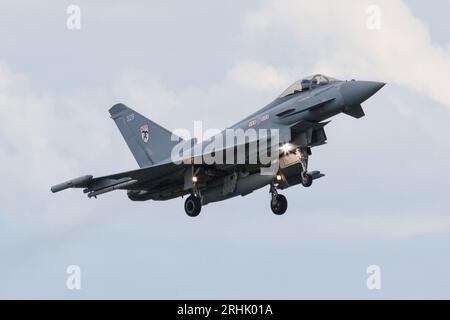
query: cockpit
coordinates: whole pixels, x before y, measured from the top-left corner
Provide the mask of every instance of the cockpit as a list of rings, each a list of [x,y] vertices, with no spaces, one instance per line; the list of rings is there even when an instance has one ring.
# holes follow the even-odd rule
[[[313,89],[317,87],[322,86],[338,81],[338,80],[330,77],[318,74],[299,80],[295,82],[284,91],[278,98],[281,98],[297,93]]]

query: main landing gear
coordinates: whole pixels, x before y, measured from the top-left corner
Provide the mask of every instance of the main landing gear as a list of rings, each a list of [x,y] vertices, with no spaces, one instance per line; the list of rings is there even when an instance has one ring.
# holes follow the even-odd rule
[[[271,184],[270,190],[271,196],[271,200],[270,205],[273,213],[277,215],[282,215],[286,212],[288,204],[287,201],[286,197],[280,194],[278,194],[277,190],[274,184]]]
[[[200,197],[194,196],[196,195],[190,195],[185,201],[185,202],[184,206],[186,214],[191,217],[196,217],[200,214],[202,205]]]
[[[309,187],[313,184],[313,179],[312,175],[308,173],[308,158],[311,152],[309,148],[301,148],[299,149],[300,157],[300,162],[302,167],[301,178],[301,184],[305,187]]]
[[[312,185],[314,178],[312,174],[308,172],[308,159],[311,154],[311,151],[309,147],[300,147],[295,151],[297,156],[300,161],[301,169],[300,178],[300,183],[305,187],[309,187]],[[277,193],[277,188],[274,181],[270,186],[271,200],[270,204],[272,212],[277,215],[283,215],[287,210],[288,205],[286,197],[282,195]],[[281,180],[281,175],[277,176],[277,180]],[[313,174],[320,174],[320,172],[313,172]]]

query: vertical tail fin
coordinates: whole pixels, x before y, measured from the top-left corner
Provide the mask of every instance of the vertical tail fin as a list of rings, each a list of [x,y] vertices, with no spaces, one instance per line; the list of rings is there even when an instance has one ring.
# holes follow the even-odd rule
[[[172,134],[171,132],[122,104],[115,104],[109,111],[111,117],[115,122],[127,144],[137,162],[140,167],[146,167],[168,159],[170,157],[172,148],[179,142],[171,140]]]

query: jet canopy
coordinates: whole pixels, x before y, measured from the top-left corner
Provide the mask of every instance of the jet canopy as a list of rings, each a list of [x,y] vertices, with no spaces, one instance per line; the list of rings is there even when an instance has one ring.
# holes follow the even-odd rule
[[[300,92],[316,88],[316,87],[326,85],[330,83],[339,81],[335,79],[321,74],[315,74],[317,75],[310,76],[302,79],[295,82],[284,91],[278,98],[281,98]]]

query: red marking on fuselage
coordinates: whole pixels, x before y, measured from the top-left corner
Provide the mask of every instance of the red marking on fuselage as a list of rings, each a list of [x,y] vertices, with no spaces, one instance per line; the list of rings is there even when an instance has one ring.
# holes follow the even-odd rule
[[[255,126],[257,122],[256,120],[251,120],[248,124],[249,127]]]

